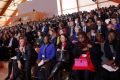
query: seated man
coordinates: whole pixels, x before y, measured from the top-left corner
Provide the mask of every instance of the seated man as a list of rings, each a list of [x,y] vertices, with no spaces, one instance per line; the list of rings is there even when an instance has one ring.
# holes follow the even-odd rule
[[[12,71],[11,69],[12,72],[11,73],[10,80],[17,80],[20,75],[22,75],[21,79],[22,78],[25,78],[20,80],[31,80],[31,67],[34,63],[35,64],[37,58],[37,54],[33,47],[31,47],[33,46],[27,43],[27,39],[23,37],[21,37],[19,41],[19,46],[18,50],[15,51],[17,51],[17,55],[16,58],[14,57],[13,61],[11,65],[12,65]]]

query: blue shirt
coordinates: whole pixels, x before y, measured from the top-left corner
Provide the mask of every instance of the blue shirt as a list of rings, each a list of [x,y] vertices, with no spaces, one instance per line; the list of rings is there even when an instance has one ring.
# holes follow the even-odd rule
[[[56,49],[55,48],[54,44],[49,44],[47,45],[43,44],[40,49],[40,51],[38,55],[38,60],[42,60],[43,58],[43,54],[45,56],[44,59],[47,60],[51,60],[55,58]]]
[[[120,24],[117,24],[116,27],[116,31],[119,38],[120,38]]]

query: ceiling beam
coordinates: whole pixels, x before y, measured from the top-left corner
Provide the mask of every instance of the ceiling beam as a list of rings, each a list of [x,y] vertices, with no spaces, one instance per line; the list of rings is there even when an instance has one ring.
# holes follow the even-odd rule
[[[60,0],[60,5],[61,14],[62,16],[63,12],[62,0]]]
[[[15,16],[17,14],[18,10],[16,9],[10,17],[5,23],[5,25],[8,25],[11,21],[11,17]]]
[[[12,1],[13,0],[8,0],[8,1],[2,10],[0,14],[1,17],[5,12],[9,6]]]
[[[16,16],[17,12],[18,14],[18,9],[16,9],[11,16],[11,17]],[[5,23],[5,25],[7,25],[11,22],[11,18],[9,18]],[[25,2],[27,0],[21,0],[21,3]]]
[[[79,2],[80,1],[76,0],[77,8],[78,13],[79,11]]]

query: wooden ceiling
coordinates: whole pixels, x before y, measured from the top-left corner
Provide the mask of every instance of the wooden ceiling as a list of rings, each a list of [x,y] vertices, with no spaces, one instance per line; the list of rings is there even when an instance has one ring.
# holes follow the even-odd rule
[[[17,7],[20,3],[27,1],[25,0],[0,0],[0,27],[3,26],[4,26],[10,23],[10,18],[13,16],[17,15],[18,12]]]

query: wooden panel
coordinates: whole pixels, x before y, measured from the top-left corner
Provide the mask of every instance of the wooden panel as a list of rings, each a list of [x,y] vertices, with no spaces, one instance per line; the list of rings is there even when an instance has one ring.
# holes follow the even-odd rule
[[[120,3],[120,0],[109,0],[117,3]]]
[[[7,4],[5,6],[2,10],[0,14],[1,17],[5,12],[9,6],[12,1],[13,0],[8,0]]]

